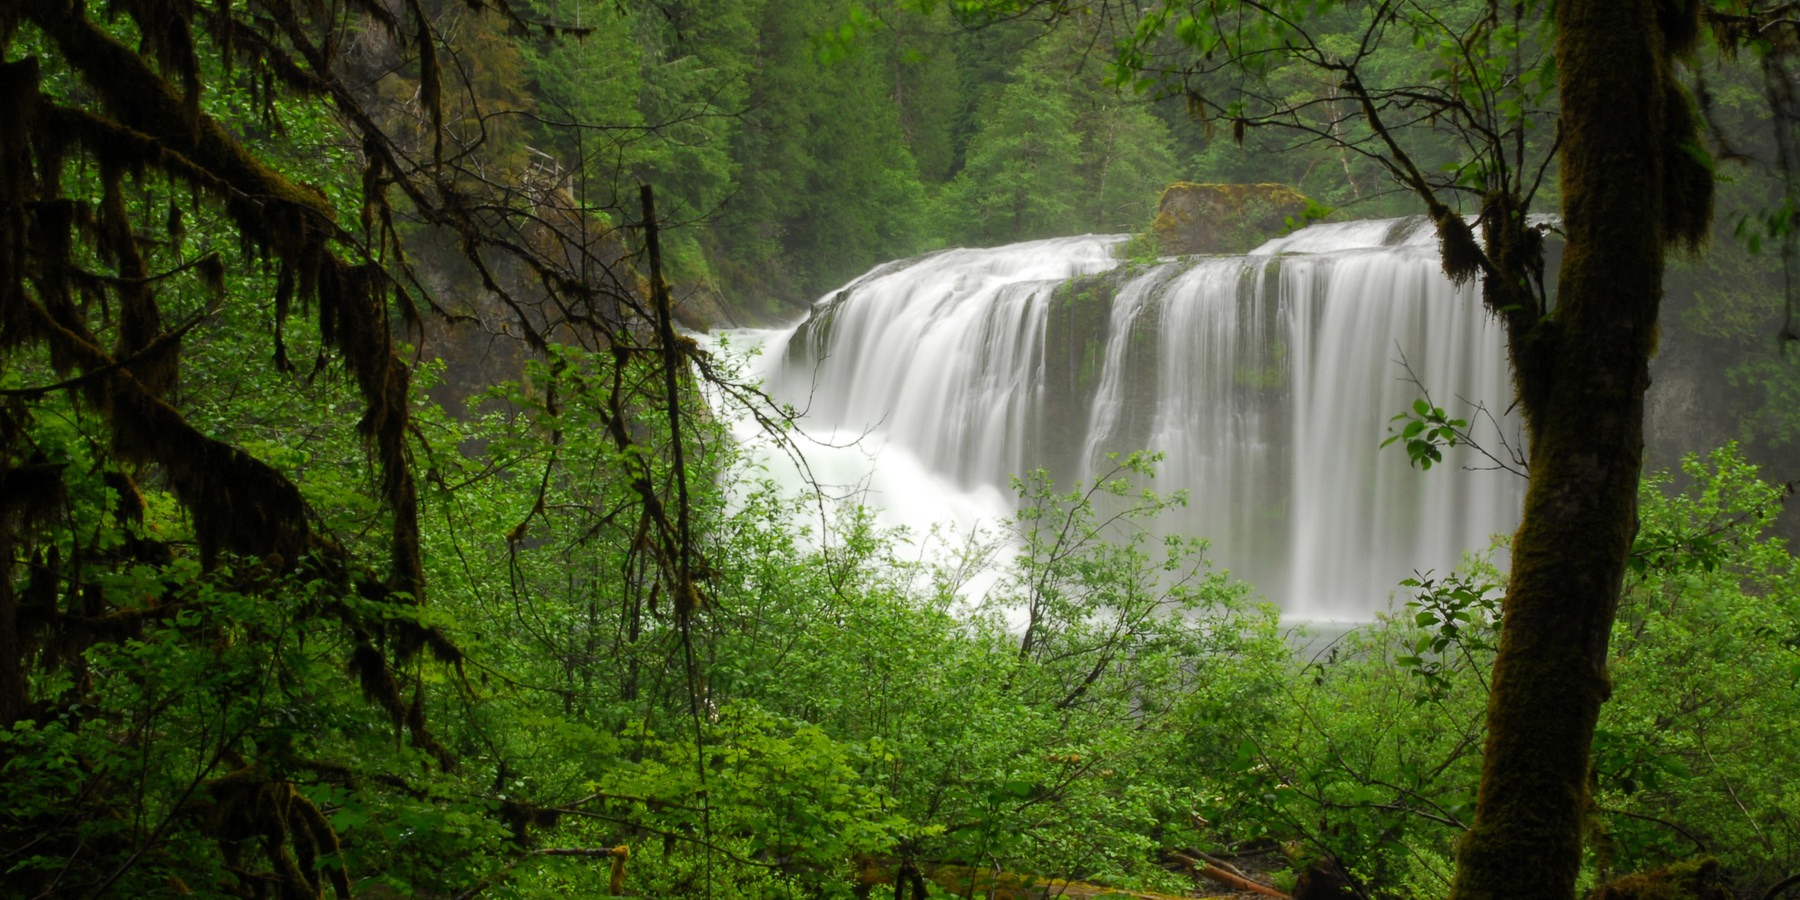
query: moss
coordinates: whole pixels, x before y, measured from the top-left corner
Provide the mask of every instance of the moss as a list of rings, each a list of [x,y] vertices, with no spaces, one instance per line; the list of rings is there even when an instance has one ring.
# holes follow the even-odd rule
[[[1710,235],[1715,178],[1711,160],[1700,139],[1699,123],[1688,93],[1671,74],[1666,74],[1664,82],[1663,179],[1662,206],[1664,241],[1693,252],[1701,249]]]
[[[1200,184],[1181,182],[1166,187],[1151,229],[1163,254],[1242,253],[1290,229],[1290,224],[1306,221],[1323,209],[1287,185],[1276,184]]]
[[[1128,891],[1105,886],[1054,878],[1042,878],[1025,874],[995,871],[967,866],[944,865],[930,868],[929,879],[938,887],[957,897],[983,897],[995,900],[1049,900],[1053,898],[1135,898],[1139,900],[1175,900],[1173,896],[1144,891]]]
[[[1710,857],[1676,863],[1647,872],[1623,876],[1596,887],[1588,896],[1588,900],[1729,900],[1730,894],[1720,885],[1719,861]]]
[[[1700,0],[1656,0],[1656,8],[1658,25],[1663,34],[1666,51],[1673,56],[1684,57],[1695,50],[1701,31],[1701,11],[1703,4]]]
[[[1130,239],[1114,248],[1114,257],[1133,265],[1151,265],[1164,254],[1161,243],[1154,226],[1150,230],[1132,235]]]
[[[1461,285],[1467,284],[1481,273],[1484,255],[1466,220],[1446,209],[1434,218],[1439,241],[1440,256],[1444,273],[1454,283]]]
[[[1281,390],[1286,387],[1288,372],[1286,343],[1276,340],[1266,348],[1259,363],[1245,363],[1235,367],[1232,380],[1237,387],[1256,392]]]
[[[1044,413],[1029,441],[1034,456],[1053,472],[1072,473],[1083,439],[1093,401],[1104,366],[1114,301],[1129,272],[1118,270],[1073,278],[1057,286],[1048,297],[1043,339],[1044,380],[1038,400]]]
[[[1110,272],[1074,278],[1059,285],[1052,292],[1045,337],[1046,360],[1056,365],[1047,375],[1051,380],[1063,376],[1071,390],[1071,396],[1089,400],[1103,366],[1113,303],[1119,287],[1119,276]]]
[[[1664,229],[1658,226],[1663,213],[1665,93],[1642,87],[1665,83],[1669,64],[1651,4],[1595,0],[1565,0],[1557,5],[1557,61],[1563,136],[1560,159],[1566,241],[1549,341],[1540,341],[1541,331],[1509,327],[1510,352],[1533,357],[1518,368],[1532,462],[1523,515],[1515,540],[1501,643],[1494,663],[1476,821],[1461,845],[1453,899],[1572,898],[1581,863],[1591,744],[1599,711],[1610,690],[1605,671],[1607,644],[1635,528],[1648,356],[1661,295]],[[1530,253],[1522,243],[1508,252]]]

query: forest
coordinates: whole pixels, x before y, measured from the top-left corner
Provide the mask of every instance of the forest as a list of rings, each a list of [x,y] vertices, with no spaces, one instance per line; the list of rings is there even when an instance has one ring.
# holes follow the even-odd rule
[[[1800,23],[1793,3],[1731,0],[11,0],[0,5],[0,897],[981,897],[1594,898],[1800,898],[1800,486]],[[1178,266],[1158,199],[1177,184],[1284,186],[1304,203],[1286,217],[1250,202],[1220,217],[1233,253],[1312,224],[1414,216],[1440,270],[1495,330],[1513,393],[1482,414],[1518,422],[1518,447],[1483,446],[1519,477],[1518,531],[1390,584],[1391,606],[1349,629],[1294,620],[1265,586],[1235,578],[1202,535],[1159,526],[1199,499],[1154,480],[1183,459],[1130,446],[1078,479],[1040,467],[1008,472],[1010,518],[981,533],[896,528],[855,494],[775,477],[769,455],[807,459],[805,410],[772,394],[744,332],[827,318],[849,281],[945,250],[1104,234],[1125,274]],[[1446,454],[1485,439],[1415,375],[1421,399],[1377,416],[1421,492],[1443,491]],[[1234,372],[1241,393],[1281,391],[1286,375],[1255,367]],[[1077,318],[1081,280],[1043,296]]]

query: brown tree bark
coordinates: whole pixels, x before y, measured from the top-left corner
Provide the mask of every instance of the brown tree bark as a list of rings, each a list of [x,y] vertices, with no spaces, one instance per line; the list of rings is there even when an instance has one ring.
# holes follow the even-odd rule
[[[1530,446],[1530,479],[1521,523],[1512,548],[1513,565],[1488,708],[1488,733],[1475,823],[1461,849],[1453,897],[1462,900],[1554,900],[1572,897],[1580,864],[1591,742],[1600,708],[1611,690],[1605,669],[1608,639],[1637,522],[1636,499],[1642,458],[1643,400],[1654,343],[1666,241],[1697,239],[1681,211],[1669,218],[1665,195],[1675,165],[1665,151],[1684,115],[1685,98],[1669,79],[1669,54],[1652,0],[1561,0],[1557,8],[1562,140],[1560,164],[1566,244],[1556,306],[1538,327],[1509,332]]]

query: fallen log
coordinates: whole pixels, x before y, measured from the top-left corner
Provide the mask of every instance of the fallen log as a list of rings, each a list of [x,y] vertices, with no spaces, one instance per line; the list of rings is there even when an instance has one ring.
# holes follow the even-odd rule
[[[918,862],[913,864],[925,879],[957,897],[972,897],[995,900],[1099,900],[1103,898],[1127,898],[1131,900],[1196,900],[1192,898],[1147,891],[1139,891],[1062,879],[1042,878],[1026,874],[993,871],[969,866]],[[863,891],[878,885],[891,885],[907,866],[898,859],[875,857],[861,857],[857,880]]]
[[[1228,885],[1238,890],[1251,892],[1284,900],[1292,900],[1291,896],[1274,888],[1255,881],[1223,862],[1201,854],[1202,858],[1197,858],[1181,853],[1170,852],[1169,856],[1181,862],[1196,874]]]

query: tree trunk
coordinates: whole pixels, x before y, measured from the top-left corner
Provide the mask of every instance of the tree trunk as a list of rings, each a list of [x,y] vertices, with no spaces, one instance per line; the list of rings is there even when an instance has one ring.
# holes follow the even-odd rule
[[[1592,735],[1601,705],[1611,691],[1605,669],[1608,639],[1637,522],[1636,501],[1642,454],[1643,399],[1654,340],[1663,266],[1663,203],[1667,57],[1652,0],[1561,0],[1557,8],[1562,141],[1560,165],[1567,244],[1559,276],[1558,303],[1543,327],[1513,334],[1513,355],[1530,445],[1530,479],[1522,519],[1512,549],[1512,571],[1488,708],[1488,734],[1475,824],[1462,846],[1453,897],[1457,900],[1551,900],[1572,897],[1580,862]]]

